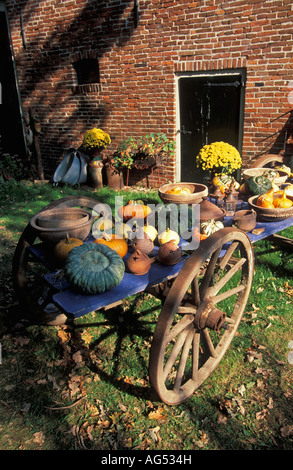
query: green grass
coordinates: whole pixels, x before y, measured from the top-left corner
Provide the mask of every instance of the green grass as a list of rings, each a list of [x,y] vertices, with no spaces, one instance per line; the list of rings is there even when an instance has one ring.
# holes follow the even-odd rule
[[[87,189],[55,188],[47,184],[3,184],[0,189],[1,226],[0,261],[1,296],[0,325],[2,360],[0,367],[0,450],[72,450],[76,449],[133,450],[262,450],[277,449],[288,450],[293,448],[292,365],[287,363],[288,342],[293,339],[292,277],[293,269],[293,254],[266,241],[258,242],[254,247],[256,264],[252,288],[241,324],[222,362],[190,399],[178,406],[171,406],[152,400],[148,376],[148,361],[153,332],[161,309],[161,302],[148,294],[140,294],[126,299],[123,305],[110,310],[94,312],[76,320],[73,326],[51,326],[29,323],[14,294],[11,276],[11,260],[19,237],[31,217],[39,210],[53,200],[69,195],[86,195],[113,206],[115,195],[120,194],[127,200],[136,198],[159,203],[157,191],[116,191],[105,188],[94,192]],[[285,235],[292,238],[293,232],[292,228],[285,230]]]

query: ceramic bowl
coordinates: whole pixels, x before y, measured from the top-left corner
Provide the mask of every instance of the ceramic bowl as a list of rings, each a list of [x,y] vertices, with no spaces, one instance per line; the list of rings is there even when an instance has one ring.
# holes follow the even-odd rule
[[[30,220],[30,224],[37,233],[37,237],[44,242],[51,244],[57,244],[60,240],[65,239],[67,234],[68,234],[70,238],[77,238],[83,240],[88,236],[91,230],[92,224],[94,220],[94,217],[89,211],[87,220],[83,220],[82,222],[77,219],[73,219],[71,225],[65,227],[61,227],[56,223],[56,227],[43,227],[38,224],[38,219],[40,215],[44,216],[46,211],[42,211],[41,214],[37,214]],[[60,216],[62,211],[60,208]],[[67,207],[66,212],[69,210]]]
[[[170,203],[181,204],[196,204],[202,201],[203,197],[208,196],[208,187],[205,185],[197,183],[182,182],[180,183],[174,183],[166,184],[160,187],[158,191],[160,199],[166,204]],[[184,188],[188,188],[191,192],[191,194],[179,194],[179,195],[167,193],[167,191],[177,187]]]
[[[243,177],[245,182],[249,177],[256,176],[262,176],[265,172],[269,170],[273,170],[273,168],[250,168],[252,169],[247,169],[243,171]],[[284,171],[280,170],[275,170],[279,173],[279,177],[275,178],[273,182],[276,184],[281,184],[285,182],[288,178],[288,174]]]
[[[48,228],[63,228],[72,227],[73,225],[82,223],[88,221],[90,217],[90,212],[82,209],[68,208],[64,209],[58,209],[46,210],[40,213],[37,218],[36,222],[39,227]]]
[[[253,196],[248,199],[249,207],[254,210],[257,214],[257,220],[270,222],[275,221],[283,220],[293,216],[293,207],[280,209],[281,208],[266,208],[257,206],[256,204],[259,196]],[[293,196],[286,196],[293,201]]]

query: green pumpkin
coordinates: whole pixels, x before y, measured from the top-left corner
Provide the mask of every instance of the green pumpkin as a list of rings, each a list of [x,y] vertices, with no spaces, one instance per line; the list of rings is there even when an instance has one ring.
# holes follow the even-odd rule
[[[123,278],[125,270],[125,266],[124,262],[117,252],[105,245],[90,242],[82,245],[71,250],[66,260],[64,271],[66,278],[72,286],[82,293],[87,294],[95,294],[102,293],[120,284]]]
[[[257,177],[252,177],[248,178],[245,182],[245,188],[248,193],[254,195],[260,195],[269,192],[272,187],[272,183],[269,178],[262,176],[255,176]]]

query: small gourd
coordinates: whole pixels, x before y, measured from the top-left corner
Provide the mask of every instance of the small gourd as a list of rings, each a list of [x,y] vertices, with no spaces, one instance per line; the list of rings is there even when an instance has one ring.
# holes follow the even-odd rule
[[[285,193],[290,196],[293,196],[293,184],[289,183],[291,184],[286,185],[286,187],[284,189]]]
[[[228,175],[223,173],[216,175],[212,180],[213,185],[216,186],[220,187],[221,192],[224,193],[226,189],[227,190],[234,179],[232,175]],[[238,182],[234,181],[235,188],[237,191],[240,187],[240,185]]]
[[[173,230],[172,230],[169,228],[168,228],[162,232],[158,235],[158,239],[159,245],[163,245],[165,243],[169,242],[170,240],[174,240],[177,245],[179,244],[180,240],[178,233]]]
[[[66,238],[61,240],[55,245],[54,250],[54,257],[57,262],[58,263],[63,264],[65,261],[70,251],[75,247],[79,246],[83,244],[83,241],[77,238],[70,238],[68,234],[66,234]]]
[[[186,195],[191,194],[191,190],[187,187],[181,187],[177,186],[173,188],[166,191],[167,194],[180,195]]]
[[[152,241],[156,241],[155,240],[157,237],[158,233],[155,227],[151,225],[147,224],[148,225],[144,225],[143,228],[144,231]]]
[[[292,207],[293,203],[293,201],[287,197],[286,193],[284,191],[283,194],[279,197],[276,198],[273,202],[274,207],[282,209],[283,208],[288,208]]]
[[[126,240],[121,237],[117,235],[104,233],[102,238],[100,238],[93,241],[96,243],[104,244],[106,245],[110,248],[118,253],[122,258],[127,254],[128,250],[128,246]]]
[[[215,232],[225,227],[221,221],[216,221],[213,219],[209,219],[211,220],[201,222],[200,225],[200,232],[205,235],[209,236]]]
[[[274,188],[272,187],[270,191],[259,196],[256,202],[256,204],[258,207],[269,208],[274,208],[273,202],[274,198]]]

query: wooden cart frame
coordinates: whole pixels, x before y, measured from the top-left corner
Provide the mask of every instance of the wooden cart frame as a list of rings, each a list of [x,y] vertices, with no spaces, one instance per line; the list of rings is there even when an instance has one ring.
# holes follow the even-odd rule
[[[68,285],[57,285],[54,273],[49,272],[46,281],[55,288],[55,293],[52,297],[53,302],[65,312],[61,314],[62,322],[67,318],[73,318],[114,304],[135,293],[146,291],[162,300],[162,308],[155,329],[151,346],[149,362],[149,375],[151,386],[161,400],[168,404],[174,405],[184,402],[208,378],[218,365],[225,354],[237,330],[248,300],[253,278],[254,258],[252,243],[262,238],[273,236],[273,234],[293,224],[293,218],[280,222],[259,225],[266,227],[262,234],[249,237],[245,232],[228,226],[216,232],[202,242],[198,248],[172,268],[153,263],[149,274],[143,276],[125,275],[125,284],[106,293],[93,296],[84,296],[74,293]],[[13,277],[16,291],[21,302],[27,305],[31,303],[31,294],[27,289],[28,282],[27,275],[29,263],[35,259],[43,261],[42,256],[38,251],[37,234],[29,223],[20,238],[14,254],[13,263]],[[98,201],[87,197],[70,196],[53,202],[43,209],[59,207],[80,207],[92,209],[98,204],[103,207]]]

